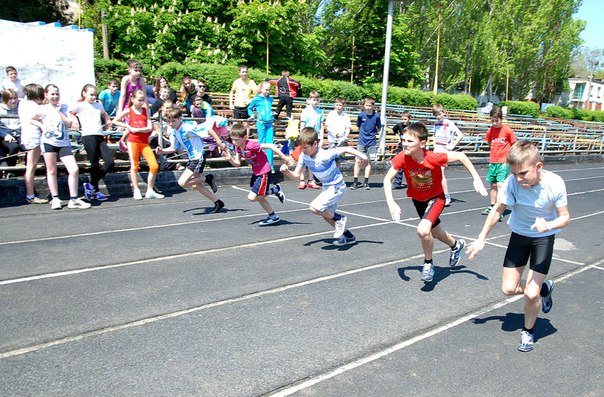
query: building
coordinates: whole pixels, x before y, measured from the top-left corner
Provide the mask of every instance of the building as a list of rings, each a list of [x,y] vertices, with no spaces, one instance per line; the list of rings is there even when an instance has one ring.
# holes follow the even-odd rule
[[[570,93],[569,102],[569,107],[580,109],[599,110],[603,110],[604,85],[604,81],[599,79],[583,78],[569,78]]]

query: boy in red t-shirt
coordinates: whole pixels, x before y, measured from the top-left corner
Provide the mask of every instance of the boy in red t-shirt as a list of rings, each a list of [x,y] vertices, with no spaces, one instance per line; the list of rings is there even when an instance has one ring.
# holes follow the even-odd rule
[[[497,201],[498,191],[502,186],[510,171],[510,167],[507,161],[507,155],[512,145],[517,141],[513,130],[508,126],[503,123],[503,114],[500,107],[494,106],[490,113],[490,117],[492,125],[486,134],[485,139],[490,144],[490,151],[489,166],[486,181],[491,184],[490,199],[490,206],[486,208],[481,214],[488,215]],[[504,219],[502,214],[499,221]]]
[[[460,152],[435,153],[425,149],[428,138],[428,131],[422,123],[412,123],[407,128],[402,137],[402,151],[392,159],[392,166],[384,178],[384,190],[389,210],[393,220],[400,221],[401,209],[394,199],[392,191],[392,182],[400,169],[404,169],[404,174],[408,185],[407,194],[412,200],[420,219],[417,229],[422,245],[425,257],[420,279],[425,282],[431,282],[434,276],[433,253],[434,237],[451,247],[449,263],[451,267],[459,265],[460,255],[465,245],[464,239],[456,240],[440,225],[441,221],[439,217],[445,207],[445,197],[442,185],[443,169],[449,162],[460,161],[466,168],[473,178],[474,189],[485,197],[487,192],[476,170],[466,155]]]

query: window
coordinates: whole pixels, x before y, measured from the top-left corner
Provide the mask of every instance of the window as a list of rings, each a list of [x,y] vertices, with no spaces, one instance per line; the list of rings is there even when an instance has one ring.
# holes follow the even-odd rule
[[[587,83],[579,83],[575,85],[575,88],[572,95],[572,100],[582,100],[583,95],[585,90],[586,84]]]

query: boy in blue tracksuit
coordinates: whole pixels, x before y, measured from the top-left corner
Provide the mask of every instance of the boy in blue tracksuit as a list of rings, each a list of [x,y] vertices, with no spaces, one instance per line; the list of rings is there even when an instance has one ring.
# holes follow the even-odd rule
[[[256,124],[258,135],[258,142],[261,144],[265,143],[274,144],[274,132],[273,125],[274,119],[272,109],[272,104],[274,99],[270,96],[271,83],[265,81],[260,84],[259,88],[259,92],[248,105],[248,115],[252,117],[256,116]],[[272,174],[274,173],[273,156],[272,150],[266,150],[267,157],[269,162]]]

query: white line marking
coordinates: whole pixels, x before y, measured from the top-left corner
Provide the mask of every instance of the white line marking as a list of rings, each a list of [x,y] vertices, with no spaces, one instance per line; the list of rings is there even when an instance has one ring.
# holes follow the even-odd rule
[[[364,365],[396,352],[423,340],[444,332],[468,321],[514,302],[523,298],[523,295],[516,295],[475,311],[416,336],[400,342],[380,351],[365,357],[350,362],[301,382],[292,384],[274,392],[265,394],[264,396],[277,397],[283,397],[288,396],[317,384]],[[603,261],[598,263],[576,269],[569,272],[554,279],[557,283],[563,281],[573,276],[595,267]]]

